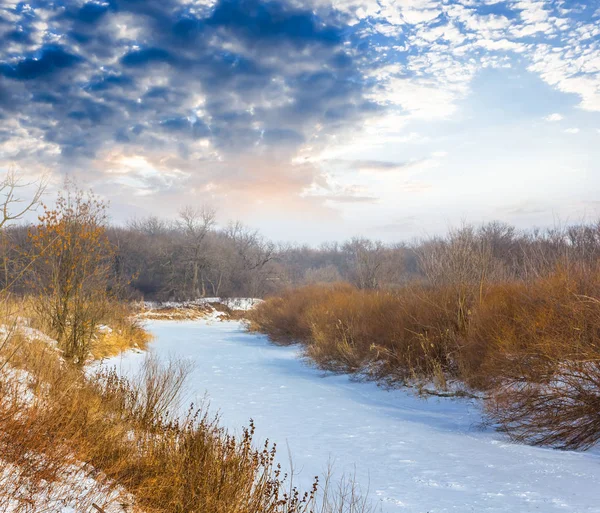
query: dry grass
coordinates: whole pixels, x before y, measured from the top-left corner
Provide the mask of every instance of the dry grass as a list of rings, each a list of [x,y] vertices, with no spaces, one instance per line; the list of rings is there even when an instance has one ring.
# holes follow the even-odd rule
[[[60,351],[43,340],[29,340],[13,332],[0,351],[0,476],[0,510],[18,513],[29,511],[40,496],[45,504],[77,504],[76,511],[90,511],[93,503],[109,512],[132,511],[179,513],[205,512],[226,513],[360,513],[370,509],[355,497],[352,502],[337,500],[335,491],[326,491],[324,499],[317,504],[314,488],[304,493],[292,487],[275,462],[275,447],[267,443],[258,449],[253,442],[253,424],[239,436],[233,436],[219,426],[217,420],[201,409],[191,408],[184,418],[176,418],[179,396],[190,368],[181,362],[160,363],[149,358],[138,376],[128,380],[109,370],[90,375],[62,358]]]
[[[92,342],[90,350],[91,354],[94,359],[101,359],[117,355],[130,349],[144,350],[152,339],[152,335],[144,329],[142,325],[138,320],[131,318],[124,322],[117,323],[111,326],[107,326],[96,335],[96,339]]]
[[[116,301],[111,303],[102,320],[103,324],[97,326],[89,348],[89,358],[100,359],[115,356],[129,349],[135,349],[144,350],[152,339],[151,334],[144,329],[142,320],[136,316],[134,305]],[[45,334],[53,335],[52,326],[45,320],[44,316],[40,316],[36,306],[37,298],[30,296],[17,296],[13,295],[5,298],[1,303],[1,314],[4,319],[16,319],[20,325],[31,327]]]
[[[280,297],[270,298],[250,312],[250,329],[267,333],[275,341],[289,343],[295,341],[305,344],[307,354],[321,367],[329,370],[351,372],[366,372],[370,377],[405,383],[417,377],[436,379],[446,374],[455,372],[455,357],[460,329],[460,306],[457,295],[449,288],[431,290],[420,287],[408,287],[400,294],[390,291],[365,291],[341,284],[331,287],[311,286],[287,292]]]
[[[600,440],[599,406],[600,402],[600,299],[600,272],[563,267],[548,275],[529,282],[479,284],[470,286],[462,284],[410,285],[396,291],[364,291],[345,285],[326,287],[310,286],[286,292],[259,305],[250,315],[250,329],[265,332],[277,342],[299,342],[305,345],[306,354],[321,367],[329,370],[360,373],[370,378],[394,384],[428,385],[433,382],[438,389],[444,389],[451,380],[487,394],[487,411],[500,427],[517,440],[566,448],[586,448]]]
[[[150,320],[194,320],[206,317],[210,311],[205,305],[196,305],[192,306],[160,307],[142,310],[138,314],[138,318]]]
[[[143,306],[139,308],[136,315],[138,319],[157,320],[195,320],[205,318],[217,313],[222,320],[238,320],[244,318],[246,312],[239,310],[234,310],[228,306],[220,302],[208,302],[204,303],[184,302],[175,306],[158,304],[149,308]]]

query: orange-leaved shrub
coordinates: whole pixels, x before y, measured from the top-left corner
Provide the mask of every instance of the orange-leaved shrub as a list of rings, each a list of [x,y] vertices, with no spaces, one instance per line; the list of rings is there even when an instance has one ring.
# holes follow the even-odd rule
[[[560,266],[553,272],[529,281],[503,281],[474,284],[438,284],[416,283],[392,290],[364,291],[344,284],[328,287],[311,286],[289,291],[277,297],[269,298],[250,314],[249,328],[266,333],[276,340],[295,341],[304,344],[306,354],[321,367],[330,370],[360,373],[370,378],[397,384],[433,384],[443,389],[450,379],[486,396],[486,412],[506,431],[517,440],[566,448],[588,447],[600,439],[600,299],[600,272],[591,268]]]
[[[473,387],[487,391],[487,412],[516,440],[568,449],[590,447],[600,439],[600,300],[600,284],[595,273],[561,269],[549,276],[527,283],[497,285],[488,291],[482,303],[475,309],[469,332],[462,349],[464,379]]]
[[[463,327],[459,294],[451,287],[436,289],[417,286],[406,287],[401,293],[394,291],[362,291],[344,283],[330,287],[310,286],[287,292],[258,305],[250,314],[250,328],[267,334],[276,341],[301,342],[306,346],[306,352],[318,365],[329,370],[363,372],[374,378],[406,382],[417,377],[435,378],[456,373],[458,342]]]

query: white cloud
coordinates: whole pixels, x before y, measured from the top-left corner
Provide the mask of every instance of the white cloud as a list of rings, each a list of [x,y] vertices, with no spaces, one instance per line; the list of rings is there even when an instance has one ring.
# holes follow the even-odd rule
[[[566,129],[565,128],[564,132],[570,134],[577,134],[581,131],[579,130],[581,129],[574,127]]]
[[[563,120],[564,118],[561,114],[557,113],[553,113],[549,115],[543,118],[547,121],[550,122],[557,122]]]
[[[438,82],[428,79],[414,79],[395,77],[388,80],[381,93],[376,95],[373,99],[384,105],[390,105],[399,106],[413,118],[426,119],[447,118],[456,112],[456,102],[465,91],[460,87],[441,87]]]
[[[546,3],[544,0],[538,1],[527,0],[518,2],[513,6],[520,11],[521,18],[527,23],[536,23],[546,21],[549,17],[549,12],[544,9]]]
[[[490,51],[505,51],[524,52],[527,48],[526,44],[519,43],[505,39],[491,40],[493,39],[481,39],[476,42],[476,45]]]
[[[531,57],[533,62],[528,69],[539,74],[542,79],[562,92],[577,94],[581,100],[579,107],[589,111],[600,111],[600,45],[596,43],[585,51],[580,48],[575,40],[571,41],[573,47],[555,48],[548,45],[538,45]]]

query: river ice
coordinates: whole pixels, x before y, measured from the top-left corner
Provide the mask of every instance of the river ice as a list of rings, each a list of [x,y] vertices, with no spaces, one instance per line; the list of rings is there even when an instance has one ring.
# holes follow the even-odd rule
[[[246,333],[239,322],[197,321],[152,321],[147,324],[156,337],[150,349],[161,358],[175,356],[193,360],[194,370],[187,389],[188,402],[208,395],[211,410],[220,412],[223,425],[237,432],[252,418],[256,423],[258,441],[268,437],[278,445],[280,457],[286,465],[288,446],[296,473],[295,482],[307,489],[314,475],[323,474],[331,460],[337,474],[354,474],[363,491],[385,512],[427,513],[550,512],[600,513],[600,452],[596,450],[585,453],[562,451],[512,444],[500,433],[481,427],[481,414],[476,403],[467,400],[435,399],[422,400],[405,390],[386,391],[373,384],[352,381],[348,376],[325,374],[301,361],[296,347],[281,347],[270,344],[264,336]],[[143,361],[145,355],[131,352],[106,362],[126,374],[134,372]]]

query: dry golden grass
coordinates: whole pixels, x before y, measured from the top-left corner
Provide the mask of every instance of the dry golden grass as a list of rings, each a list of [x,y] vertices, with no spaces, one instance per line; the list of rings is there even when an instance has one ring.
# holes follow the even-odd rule
[[[146,350],[148,344],[152,339],[152,335],[144,329],[142,325],[133,318],[125,323],[116,324],[116,327],[108,326],[98,333],[90,348],[91,354],[94,359],[102,359],[117,355],[130,349]]]
[[[113,371],[102,371],[91,375],[61,357],[61,352],[44,340],[32,340],[16,333],[11,335],[0,351],[0,509],[19,513],[31,510],[34,496],[53,496],[53,504],[75,500],[80,511],[90,511],[92,504],[115,511],[134,511],[176,513],[210,512],[221,513],[307,513],[311,511],[326,513],[358,513],[370,510],[367,504],[355,497],[351,506],[339,500],[331,489],[317,505],[314,488],[305,493],[289,488],[289,481],[275,463],[275,447],[268,444],[257,448],[253,442],[253,424],[239,436],[231,435],[203,410],[191,408],[186,416],[176,419],[170,412],[177,412],[179,393],[190,370],[184,363],[174,362],[164,365],[150,358],[139,375],[129,380],[120,377]],[[88,485],[84,491],[77,486],[83,479]]]
[[[207,316],[209,312],[208,308],[203,305],[196,305],[194,306],[160,307],[142,310],[137,314],[139,319],[156,320],[194,320],[203,318]]]
[[[432,383],[442,391],[450,380],[488,394],[487,411],[500,426],[517,440],[568,448],[588,447],[600,439],[598,416],[600,395],[600,272],[562,267],[551,274],[529,282],[431,286],[415,284],[393,291],[364,291],[342,284],[331,287],[303,287],[266,300],[250,313],[250,329],[263,332],[279,343],[304,343],[306,354],[319,366],[329,370],[360,373],[374,379],[394,384],[428,385]]]
[[[159,305],[148,308],[143,306],[138,308],[136,313],[137,319],[158,320],[195,320],[205,318],[217,312],[221,320],[240,320],[245,318],[247,312],[239,310],[234,310],[228,306],[220,302],[200,303],[184,302],[177,306],[163,305]]]
[[[130,349],[137,349],[144,350],[152,338],[151,334],[145,330],[141,321],[136,315],[134,305],[115,301],[107,308],[102,325],[98,326],[89,348],[90,356],[94,359],[100,359],[115,356]],[[37,298],[30,296],[8,296],[2,301],[1,314],[4,319],[11,319],[20,325],[34,328],[45,334],[52,336],[53,332],[52,328],[39,313],[36,307]]]
[[[406,383],[416,377],[437,378],[441,372],[455,372],[455,357],[460,329],[459,299],[451,288],[434,290],[415,286],[406,288],[400,293],[393,291],[361,291],[344,283],[331,287],[310,286],[287,292],[279,297],[270,298],[250,312],[250,329],[265,332],[277,342],[290,343],[296,341],[305,344],[307,353],[319,366],[330,370],[366,373],[372,377]]]

